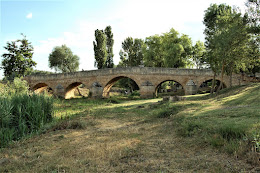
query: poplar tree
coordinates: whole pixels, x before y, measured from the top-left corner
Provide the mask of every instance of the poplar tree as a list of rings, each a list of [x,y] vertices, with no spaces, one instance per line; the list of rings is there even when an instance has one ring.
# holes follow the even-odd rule
[[[106,66],[107,53],[106,46],[106,36],[103,30],[101,30],[97,29],[96,31],[95,29],[95,41],[93,41],[94,48],[95,62],[95,67],[97,67],[99,69],[105,68]]]
[[[111,30],[112,30],[111,26],[107,26],[105,29],[106,41],[106,52],[107,50],[106,66],[108,68],[113,68],[114,65],[113,60],[113,55],[114,57],[113,51],[113,47],[114,43],[113,34]]]

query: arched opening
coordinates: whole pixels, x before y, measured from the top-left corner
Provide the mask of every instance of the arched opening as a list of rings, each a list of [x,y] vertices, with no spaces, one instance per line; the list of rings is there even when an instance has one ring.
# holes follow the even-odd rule
[[[213,88],[213,92],[216,92],[218,88],[219,87],[221,82],[220,80],[216,80],[214,88],[213,87],[213,79],[208,79],[210,80],[207,80],[203,82],[201,82],[203,83],[199,86],[198,91],[199,94],[210,93],[212,88]],[[224,82],[223,84],[223,88],[220,89],[226,88],[226,86]]]
[[[127,97],[131,95],[134,96],[140,96],[139,91],[139,87],[137,83],[132,79],[128,77],[123,76],[119,76],[119,77],[114,78],[108,82],[104,88],[103,93],[103,97],[107,97],[120,96]]]
[[[49,87],[46,83],[39,83],[35,85],[32,89],[35,93],[39,94],[40,93],[44,93],[44,92],[49,94],[52,95],[53,93],[53,89]]]
[[[183,86],[178,82],[173,80],[167,80],[162,82],[156,87],[155,91],[155,95],[156,97],[171,96],[176,96],[176,95],[180,96],[185,95],[185,91]]]
[[[65,99],[76,98],[88,97],[89,95],[89,89],[87,89],[87,88],[83,83],[79,82],[75,82],[71,84],[66,88],[65,93]]]

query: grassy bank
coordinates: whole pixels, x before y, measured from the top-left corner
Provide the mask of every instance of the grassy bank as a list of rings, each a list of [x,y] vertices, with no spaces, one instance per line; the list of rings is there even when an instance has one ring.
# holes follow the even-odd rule
[[[27,140],[18,142],[9,146],[9,148],[0,150],[0,172],[8,171],[13,172],[244,172],[257,172],[259,168],[259,140],[258,135],[260,131],[260,114],[259,109],[260,83],[223,90],[218,96],[212,97],[205,95],[188,96],[185,101],[171,103],[163,102],[159,99],[135,100],[117,100],[109,99],[94,100],[86,99],[56,100],[54,104],[55,115],[60,120],[46,127],[45,133]]]
[[[199,143],[205,143],[230,154],[234,155],[238,158],[246,157],[251,164],[259,164],[259,156],[260,150],[259,146],[260,142],[260,84],[253,84],[246,86],[241,86],[223,90],[219,95],[212,98],[208,95],[189,96],[185,102],[175,103],[171,104],[171,107],[180,111],[177,114],[174,110],[170,118],[171,118],[176,129],[178,135],[184,137],[194,139],[194,142]]]

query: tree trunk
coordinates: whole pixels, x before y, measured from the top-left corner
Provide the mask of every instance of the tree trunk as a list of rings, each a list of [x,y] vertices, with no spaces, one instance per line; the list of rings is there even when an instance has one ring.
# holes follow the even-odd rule
[[[217,95],[219,93],[220,89],[224,88],[223,87],[223,80],[224,70],[225,64],[223,61],[221,72],[221,78],[220,85],[217,90]]]
[[[215,89],[216,77],[216,72],[214,72],[213,81],[212,86],[210,94],[211,92],[211,96],[212,95]]]
[[[232,72],[231,70],[230,77],[230,87],[232,87]]]

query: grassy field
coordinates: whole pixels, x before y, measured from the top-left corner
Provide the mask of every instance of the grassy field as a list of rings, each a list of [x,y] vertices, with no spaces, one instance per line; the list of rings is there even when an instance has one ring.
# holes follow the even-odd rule
[[[260,153],[259,148],[260,136],[260,83],[246,86],[242,86],[231,89],[225,89],[218,96],[212,97],[206,94],[202,95],[189,96],[186,100],[174,103],[164,102],[159,99],[137,100],[120,100],[116,99],[102,100],[79,99],[59,100],[55,101],[55,115],[58,120],[44,127],[39,135],[14,143],[8,147],[0,150],[0,172],[159,172],[256,172],[260,171],[259,163]]]

